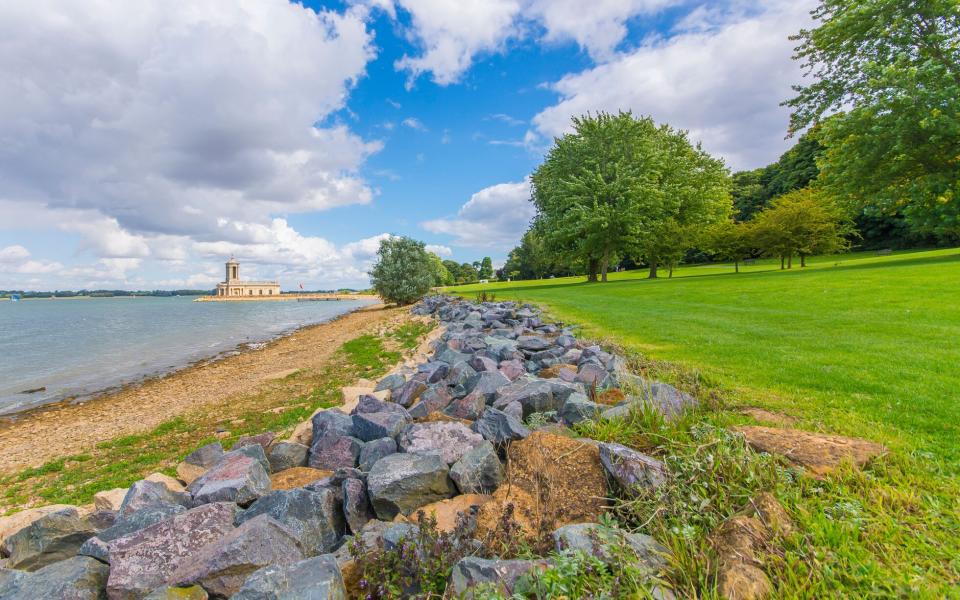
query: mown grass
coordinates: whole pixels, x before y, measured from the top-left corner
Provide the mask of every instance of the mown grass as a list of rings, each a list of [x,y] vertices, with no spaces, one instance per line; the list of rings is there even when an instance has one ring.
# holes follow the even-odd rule
[[[241,436],[269,431],[288,432],[319,408],[340,405],[341,388],[362,377],[377,377],[400,359],[403,351],[415,347],[418,340],[432,325],[408,321],[383,336],[361,335],[344,343],[331,362],[320,372],[298,370],[257,393],[231,399],[215,410],[199,411],[172,419],[145,433],[118,437],[101,443],[88,453],[56,459],[36,468],[29,468],[0,478],[0,506],[6,514],[27,506],[59,503],[80,505],[90,502],[95,492],[129,485],[152,472],[174,475],[177,462],[196,448],[219,439],[226,448]]]
[[[783,541],[781,554],[769,560],[779,597],[960,597],[960,407],[958,401],[960,386],[960,309],[960,251],[948,250],[878,256],[865,254],[818,258],[807,269],[782,272],[772,263],[753,265],[737,276],[730,267],[689,267],[677,270],[673,279],[645,280],[645,273],[616,273],[609,284],[586,284],[579,280],[550,280],[452,288],[470,299],[480,288],[496,292],[498,300],[515,299],[544,305],[555,318],[580,325],[585,336],[616,342],[635,355],[642,369],[696,391],[713,409],[670,427],[643,419],[625,424],[604,424],[582,433],[643,448],[669,459],[684,484],[671,495],[622,507],[627,523],[661,537],[677,552],[677,582],[683,592],[711,598],[711,573],[704,571],[707,531],[761,487],[776,492],[800,527],[801,534]],[[883,442],[893,451],[863,471],[844,470],[822,481],[796,476],[785,464],[758,456],[725,431],[728,426],[753,421],[735,410],[741,406],[758,406],[798,417],[796,427],[859,436]]]

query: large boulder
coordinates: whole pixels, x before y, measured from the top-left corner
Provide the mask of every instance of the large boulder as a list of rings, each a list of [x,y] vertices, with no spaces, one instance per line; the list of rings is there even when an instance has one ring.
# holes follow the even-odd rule
[[[7,600],[38,600],[42,599],[73,600],[99,600],[105,597],[105,590],[109,570],[108,566],[92,558],[84,556],[75,556],[52,564],[31,573],[18,574],[7,578],[0,579],[0,598]]]
[[[118,518],[123,518],[145,508],[172,505],[179,505],[189,508],[193,502],[188,494],[174,492],[162,483],[145,480],[141,480],[134,483],[128,490],[118,511]]]
[[[191,483],[187,488],[196,503],[202,504],[214,502],[233,502],[241,506],[248,505],[269,491],[271,487],[269,473],[260,459],[251,456],[252,452],[244,452],[255,449],[262,456],[262,448],[258,446],[250,446],[243,449],[225,454],[219,462]]]
[[[439,455],[448,465],[457,461],[467,451],[483,442],[483,437],[462,424],[455,422],[436,422],[434,423],[419,423],[411,425],[403,431],[398,440],[398,447],[404,452],[413,454],[430,455]]]
[[[199,448],[186,456],[182,462],[177,466],[177,474],[178,478],[189,484],[218,462],[224,454],[224,450],[220,442],[214,442]]]
[[[600,443],[599,448],[601,463],[609,475],[623,488],[632,494],[639,488],[653,489],[662,485],[667,481],[668,472],[665,464],[659,460],[617,443]]]
[[[170,577],[182,562],[189,563],[200,549],[233,531],[237,508],[236,504],[219,502],[204,505],[175,516],[108,543],[110,573],[107,585],[107,592],[111,600],[122,600],[140,598],[158,587],[175,583]]]
[[[551,342],[539,336],[525,336],[517,337],[517,347],[521,350],[531,353],[546,350],[552,346]]]
[[[408,515],[420,506],[452,496],[456,493],[456,489],[449,477],[449,470],[447,464],[439,455],[393,454],[382,459],[375,464],[369,473],[367,481],[369,495],[374,509],[379,518],[390,521],[398,514]]]
[[[485,441],[465,453],[450,469],[450,476],[462,494],[490,494],[498,488],[504,477],[504,470],[494,447],[490,442]]]
[[[450,404],[452,397],[446,386],[442,384],[438,384],[429,388],[422,393],[417,402],[412,405],[409,410],[410,417],[414,419],[419,419],[425,417],[431,413],[444,408]]]
[[[485,439],[499,446],[515,440],[523,439],[530,435],[530,431],[516,418],[494,408],[488,408],[473,424],[471,428]]]
[[[510,380],[504,375],[496,370],[479,372],[466,380],[463,385],[458,387],[455,391],[454,395],[459,396],[464,396],[468,394],[473,394],[482,396],[487,403],[492,403],[496,397],[498,390],[510,384]]]
[[[245,522],[226,535],[208,544],[192,555],[189,560],[181,561],[176,570],[170,575],[170,583],[177,585],[199,585],[215,597],[227,598],[238,592],[247,577],[257,570],[270,565],[285,565],[298,562],[304,558],[302,549],[294,535],[285,527],[268,515],[262,514]]]
[[[334,437],[351,436],[354,434],[353,429],[353,421],[350,415],[348,415],[335,408],[318,411],[311,419],[313,431],[312,446],[316,445],[326,436]]]
[[[392,399],[397,403],[404,407],[410,407],[420,396],[427,388],[426,384],[422,381],[415,379],[411,379],[400,388],[392,395]]]
[[[309,447],[299,443],[283,441],[274,444],[271,448],[268,457],[271,472],[279,472],[287,469],[306,466],[309,451]]]
[[[397,452],[397,445],[394,437],[386,437],[372,440],[364,444],[358,459],[358,466],[361,471],[366,472],[370,470],[374,464],[382,458]]]
[[[359,413],[352,416],[355,437],[365,442],[386,437],[393,438],[397,436],[409,420],[407,415],[398,412],[386,411],[366,413]]]
[[[472,556],[461,559],[454,565],[450,578],[450,587],[457,598],[472,599],[477,588],[482,587],[494,590],[507,597],[511,597],[517,584],[521,579],[530,575],[534,570],[545,568],[545,561],[487,559]]]
[[[375,392],[385,391],[389,390],[390,391],[400,388],[406,381],[404,375],[398,373],[394,373],[387,376],[380,380],[376,385],[374,389]]]
[[[654,575],[666,565],[669,552],[667,548],[648,535],[628,532],[595,523],[579,523],[563,526],[554,531],[552,535],[557,551],[570,550],[577,550],[596,557],[605,562],[616,561],[618,548],[627,547],[637,558],[636,564],[647,576]]]
[[[306,555],[312,555],[330,552],[344,533],[344,521],[336,496],[329,490],[323,489],[315,491],[300,488],[291,490],[271,492],[255,502],[237,517],[237,525],[241,525],[262,515],[268,515],[291,531],[294,536],[300,543]]]
[[[370,505],[365,481],[355,478],[346,478],[342,483],[341,493],[343,498],[342,503],[343,514],[350,531],[354,533],[359,532],[365,524],[375,516]]]
[[[597,417],[601,414],[605,407],[589,400],[585,395],[578,393],[574,393],[565,401],[558,415],[564,423],[571,426],[581,422],[591,420]]]
[[[128,492],[128,488],[114,488],[109,490],[105,490],[95,493],[93,499],[96,510],[106,510],[115,512],[119,511],[121,505]]]
[[[493,404],[494,408],[500,409],[513,402],[519,402],[523,409],[524,418],[533,413],[558,410],[562,404],[562,400],[558,402],[554,397],[553,388],[549,380],[521,378],[501,389]]]
[[[5,549],[5,540],[12,535],[44,516],[55,513],[63,513],[75,516],[79,516],[76,506],[63,504],[58,504],[26,509],[8,516],[0,518],[0,556],[5,556],[10,553]]]
[[[471,393],[450,403],[445,409],[443,413],[458,419],[473,420],[477,419],[487,407],[487,402],[482,394]]]
[[[333,470],[344,467],[352,468],[356,466],[364,444],[360,439],[350,436],[335,437],[331,435],[327,435],[314,444],[311,450],[308,463],[310,467],[318,469]]]
[[[230,600],[347,600],[348,596],[340,569],[333,555],[322,555],[286,565],[271,565],[258,570],[251,574],[237,593]]]
[[[673,420],[686,411],[697,408],[699,404],[696,398],[665,383],[653,382],[644,391],[644,400],[662,414],[667,421]]]
[[[89,539],[80,547],[78,554],[89,556],[105,562],[109,562],[109,548],[108,543],[167,519],[175,515],[186,512],[186,508],[180,505],[170,504],[144,508],[117,520],[113,525],[99,532],[96,536]]]
[[[45,515],[6,539],[5,548],[9,554],[8,567],[27,571],[34,571],[51,564],[74,556],[85,541],[95,535],[96,531],[87,521],[74,514],[64,512]]]

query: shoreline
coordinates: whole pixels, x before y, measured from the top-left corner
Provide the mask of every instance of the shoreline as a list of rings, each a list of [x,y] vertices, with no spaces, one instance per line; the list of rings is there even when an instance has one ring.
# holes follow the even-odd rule
[[[48,459],[84,451],[99,442],[117,437],[146,431],[168,419],[225,401],[239,393],[252,393],[261,387],[301,369],[308,369],[324,363],[344,342],[357,337],[396,313],[382,304],[370,304],[337,316],[329,320],[296,328],[251,347],[247,341],[232,351],[225,351],[163,374],[146,377],[134,382],[102,390],[78,402],[74,399],[66,399],[15,413],[0,415],[0,473],[42,464]],[[37,439],[50,441],[38,445]]]
[[[129,388],[145,384],[150,381],[164,378],[184,370],[213,363],[243,353],[260,349],[280,339],[294,334],[303,329],[332,322],[344,316],[365,308],[379,304],[379,298],[372,296],[365,296],[357,300],[377,300],[377,302],[366,304],[327,319],[294,326],[262,337],[257,337],[229,346],[222,347],[214,352],[200,356],[184,357],[181,362],[163,367],[158,367],[134,373],[115,384],[76,390],[71,393],[65,392],[47,401],[37,404],[9,410],[0,409],[0,434],[8,423],[17,421],[34,413],[66,407],[80,405],[104,396],[125,391]],[[129,296],[115,298],[134,298]]]

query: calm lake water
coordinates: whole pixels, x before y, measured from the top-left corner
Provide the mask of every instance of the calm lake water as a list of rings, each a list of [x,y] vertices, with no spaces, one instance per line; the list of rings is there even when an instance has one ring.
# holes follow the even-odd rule
[[[172,370],[198,360],[236,349],[239,345],[265,341],[301,326],[322,322],[366,304],[371,301],[271,302],[193,302],[191,297],[149,298],[124,298],[0,301],[0,414],[11,413],[69,397],[82,397],[101,390]],[[45,386],[45,391],[27,394],[21,392]]]

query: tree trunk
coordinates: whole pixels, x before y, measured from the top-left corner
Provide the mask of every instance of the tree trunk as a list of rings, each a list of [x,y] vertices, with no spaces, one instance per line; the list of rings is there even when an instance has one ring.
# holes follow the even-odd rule
[[[602,259],[601,272],[601,282],[608,282],[607,276],[609,264],[609,250],[604,249],[604,254]]]
[[[792,260],[793,256],[791,253],[789,256],[788,254],[787,265],[787,269],[792,269]]]
[[[648,279],[654,279],[658,277],[657,273],[658,267],[656,260],[650,263],[650,268],[649,272]]]
[[[735,273],[739,273],[739,261],[735,261]]]
[[[785,258],[782,254],[780,257],[780,268],[781,270],[785,269]]]
[[[804,254],[800,254],[801,264],[801,268],[805,268],[806,266],[806,261],[805,263],[806,255]]]
[[[668,279],[672,279],[673,274],[674,270],[674,264],[670,262],[668,274]]]
[[[595,258],[589,258],[588,261],[588,271],[587,278],[588,282],[597,282],[598,264],[598,260]]]

